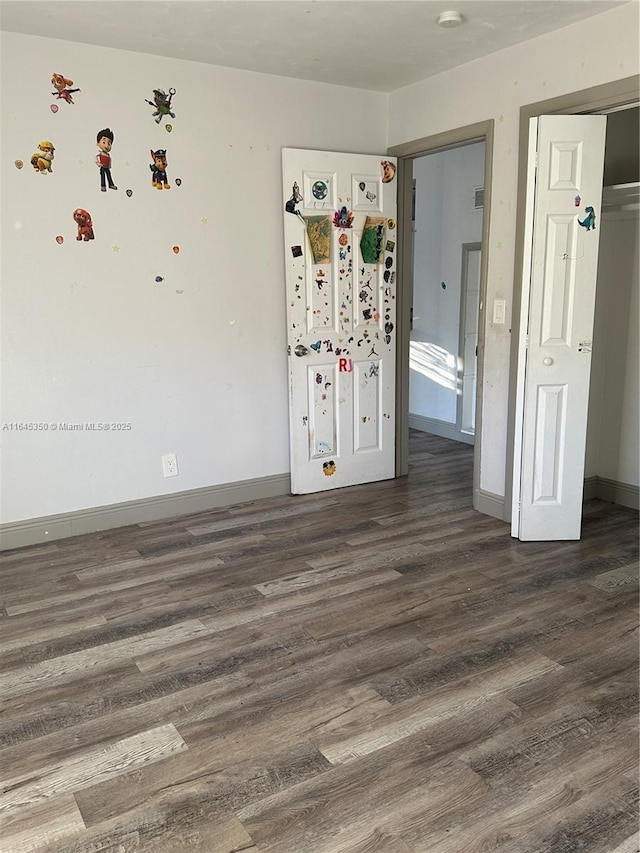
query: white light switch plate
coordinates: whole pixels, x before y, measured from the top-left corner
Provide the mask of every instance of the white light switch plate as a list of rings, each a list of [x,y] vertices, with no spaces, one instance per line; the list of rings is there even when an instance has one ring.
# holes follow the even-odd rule
[[[493,324],[504,324],[506,320],[506,301],[503,299],[495,299],[493,309]]]

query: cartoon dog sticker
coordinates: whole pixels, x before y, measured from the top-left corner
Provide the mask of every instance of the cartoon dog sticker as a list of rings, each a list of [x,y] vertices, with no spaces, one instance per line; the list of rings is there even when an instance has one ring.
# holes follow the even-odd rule
[[[175,119],[175,113],[171,111],[171,101],[176,92],[175,88],[170,88],[168,96],[163,89],[154,89],[153,94],[154,100],[152,101],[145,99],[146,103],[155,108],[152,114],[156,123],[160,123],[163,117],[168,116]]]
[[[166,189],[170,189],[166,172],[167,164],[166,149],[159,149],[155,150],[151,149],[150,151],[152,162],[150,169],[152,172],[152,186],[159,190]]]
[[[73,80],[67,78],[60,74],[54,73],[51,79],[51,83],[56,91],[51,94],[57,96],[57,99],[62,99],[69,104],[74,104],[72,94],[81,91],[79,88],[67,88],[73,85]]]
[[[76,240],[88,242],[89,241],[95,239],[92,220],[91,216],[87,210],[79,208],[73,211],[73,218],[77,225],[77,233]]]
[[[38,149],[31,157],[30,162],[36,172],[41,174],[45,174],[52,171],[52,162],[54,158],[54,153],[55,149],[51,141],[45,140],[39,144]]]

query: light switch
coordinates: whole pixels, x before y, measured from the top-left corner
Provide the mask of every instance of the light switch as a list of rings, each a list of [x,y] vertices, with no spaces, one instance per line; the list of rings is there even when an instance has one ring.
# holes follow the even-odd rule
[[[503,299],[494,299],[493,316],[493,324],[504,324],[506,320],[506,301]]]

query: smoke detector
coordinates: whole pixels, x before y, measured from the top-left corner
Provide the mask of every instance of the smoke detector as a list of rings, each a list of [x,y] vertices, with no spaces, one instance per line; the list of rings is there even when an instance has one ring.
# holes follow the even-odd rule
[[[464,20],[463,16],[460,12],[454,11],[447,11],[440,13],[437,19],[438,25],[444,28],[453,28],[462,24]]]

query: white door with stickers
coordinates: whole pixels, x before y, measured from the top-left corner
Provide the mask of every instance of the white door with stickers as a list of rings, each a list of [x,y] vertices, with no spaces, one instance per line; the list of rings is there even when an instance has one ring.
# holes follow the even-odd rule
[[[283,148],[283,191],[290,415],[291,489],[296,495],[393,478],[395,474],[395,357],[397,228],[396,223],[396,160],[386,157]]]
[[[542,116],[531,121],[527,222],[530,252],[525,254],[518,373],[512,519],[512,534],[524,540],[568,540],[580,538],[587,420],[606,125],[606,116]]]

